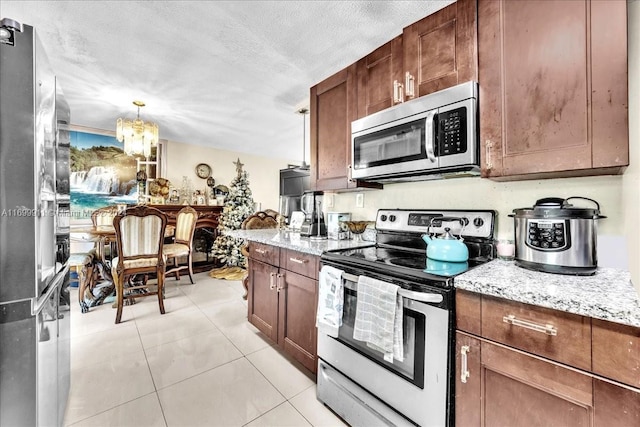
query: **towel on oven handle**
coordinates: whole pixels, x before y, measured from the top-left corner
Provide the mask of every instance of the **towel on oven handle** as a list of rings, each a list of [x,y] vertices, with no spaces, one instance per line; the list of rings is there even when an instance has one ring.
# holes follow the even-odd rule
[[[358,281],[356,313],[353,338],[367,343],[367,346],[383,353],[385,360],[393,364],[393,359],[400,361],[404,360],[403,343],[403,313],[402,298],[398,293],[399,286],[372,278],[360,275]]]
[[[319,276],[319,287],[318,304],[316,320],[316,326],[319,331],[333,337],[337,337],[339,328],[342,324],[344,298],[342,277],[343,271],[334,267],[328,266],[322,266]]]

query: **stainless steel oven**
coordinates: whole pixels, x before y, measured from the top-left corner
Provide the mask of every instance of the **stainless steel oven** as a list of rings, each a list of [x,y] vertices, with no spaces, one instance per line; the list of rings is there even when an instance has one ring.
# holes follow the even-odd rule
[[[353,339],[353,333],[357,301],[357,276],[347,272],[344,276],[344,297],[343,322],[336,339],[320,333],[318,340],[318,353],[322,355],[318,372],[318,398],[327,404],[351,424],[364,426],[379,425],[382,421],[395,425],[411,425],[412,421],[421,424],[427,419],[432,425],[444,426],[449,415],[447,411],[447,397],[450,387],[448,375],[450,361],[449,357],[451,309],[451,290],[433,288],[430,292],[418,292],[401,289],[403,308],[403,332],[404,360],[391,363],[384,360],[383,354],[370,348],[364,342]],[[355,403],[364,399],[368,403],[358,411],[349,410]],[[389,280],[389,278],[368,273],[370,277]],[[395,403],[392,407],[380,401]],[[357,388],[357,392],[350,392],[351,388]],[[376,390],[374,395],[366,390]]]
[[[477,82],[468,82],[435,93],[418,98],[352,122],[352,166],[351,174],[353,179],[384,181],[404,181],[430,179],[452,174],[479,175],[479,151],[477,127]]]
[[[317,350],[319,359],[317,397],[352,426],[391,425],[453,426],[454,366],[454,282],[456,274],[435,273],[427,266],[426,249],[422,235],[429,231],[441,233],[445,225],[454,227],[454,233],[463,235],[470,254],[467,269],[491,260],[494,254],[493,231],[495,211],[484,211],[378,210],[376,224],[376,245],[324,253],[321,258],[322,264],[336,268],[342,272],[343,296],[342,323],[336,336],[329,336],[319,329]],[[359,276],[369,277],[398,285],[403,308],[403,362],[393,358],[393,363],[386,361],[382,353],[372,349],[364,342],[354,339],[354,325],[358,300],[358,287]],[[457,217],[462,219],[459,224],[438,222],[438,217]]]

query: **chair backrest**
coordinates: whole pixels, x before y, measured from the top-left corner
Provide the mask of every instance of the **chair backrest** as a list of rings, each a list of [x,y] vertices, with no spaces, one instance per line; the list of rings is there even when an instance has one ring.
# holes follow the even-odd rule
[[[260,211],[246,218],[241,224],[241,229],[260,229],[277,228],[278,224],[276,219],[274,216],[268,215],[266,212]]]
[[[176,218],[176,225],[174,235],[174,239],[176,243],[181,243],[190,246],[192,241],[198,216],[196,210],[190,206],[186,206],[179,211]]]
[[[119,263],[127,260],[158,258],[158,263],[163,262],[161,254],[162,254],[165,230],[167,222],[167,216],[162,212],[155,208],[143,205],[126,209],[115,217],[113,221],[116,233],[116,239],[118,251]]]
[[[114,218],[117,214],[117,206],[107,206],[98,209],[92,212],[91,219],[94,227],[107,226],[112,226]]]

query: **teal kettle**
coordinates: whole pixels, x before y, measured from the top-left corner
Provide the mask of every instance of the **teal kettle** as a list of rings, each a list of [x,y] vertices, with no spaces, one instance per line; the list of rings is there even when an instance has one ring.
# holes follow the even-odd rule
[[[468,249],[464,242],[452,235],[449,227],[444,228],[445,233],[441,236],[437,237],[433,237],[428,234],[421,235],[427,246],[427,258],[438,261],[455,262],[466,262],[469,257]]]

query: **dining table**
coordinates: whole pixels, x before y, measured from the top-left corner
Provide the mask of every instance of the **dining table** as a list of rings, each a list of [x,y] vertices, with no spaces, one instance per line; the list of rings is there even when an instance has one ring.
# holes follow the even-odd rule
[[[85,226],[72,227],[70,231],[71,234],[90,236],[87,242],[95,242],[95,256],[91,256],[87,268],[83,275],[85,279],[79,283],[78,296],[79,303],[82,313],[88,312],[90,307],[100,305],[106,296],[112,293],[115,287],[111,273],[111,262],[116,252],[116,234],[115,227],[111,225],[100,225],[98,226],[89,225]],[[99,296],[93,295],[93,288],[97,285],[96,280],[98,276],[102,277],[104,283],[101,284],[101,291]],[[165,237],[172,237],[175,232],[175,226],[171,225],[167,225],[165,229]],[[108,245],[110,249],[108,257],[106,249]],[[91,292],[87,296],[87,290]]]

